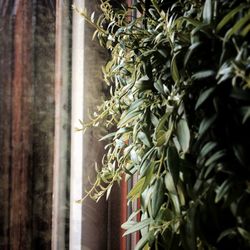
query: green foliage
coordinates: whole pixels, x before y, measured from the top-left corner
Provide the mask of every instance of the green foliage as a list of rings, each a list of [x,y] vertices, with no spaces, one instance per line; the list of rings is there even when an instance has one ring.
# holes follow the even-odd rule
[[[87,194],[97,200],[107,191],[107,198],[114,182],[120,180],[124,173],[129,179],[134,175],[138,176],[138,181],[128,195],[128,200],[132,201],[139,198],[141,202],[141,209],[134,213],[123,226],[128,234],[140,230],[142,237],[135,249],[250,249],[250,159],[248,152],[250,145],[250,44],[250,0],[224,0],[168,0],[141,1],[130,9],[125,5],[114,10],[108,0],[101,3],[102,14],[96,20],[93,13],[90,19],[84,10],[75,9],[97,28],[95,34],[102,45],[110,51],[111,56],[109,61],[103,69],[104,79],[110,87],[110,96],[98,109],[99,113],[82,129],[100,124],[114,130],[112,134],[107,135],[102,139],[107,140],[106,153],[103,159],[103,166],[97,173],[97,180],[93,187]],[[135,222],[136,213],[141,213],[141,221]],[[135,10],[139,15],[131,17]]]

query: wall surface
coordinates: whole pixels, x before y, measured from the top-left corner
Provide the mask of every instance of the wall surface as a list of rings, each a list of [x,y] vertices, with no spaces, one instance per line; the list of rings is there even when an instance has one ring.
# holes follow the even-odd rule
[[[101,48],[96,40],[92,41],[93,28],[84,24],[83,18],[77,17],[77,23],[73,21],[70,0],[1,0],[0,5],[0,209],[0,250],[46,250],[50,249],[59,250],[73,249],[86,250],[120,250],[120,219],[120,189],[116,185],[108,202],[103,199],[97,204],[88,198],[81,206],[74,201],[81,198],[75,189],[84,195],[84,189],[89,187],[89,179],[94,180],[95,176],[94,161],[100,165],[103,152],[103,144],[97,141],[101,137],[99,129],[91,129],[84,135],[80,132],[76,132],[75,128],[79,126],[79,119],[88,120],[88,114],[94,113],[96,105],[100,104],[105,94],[105,89],[102,79],[101,66],[105,63],[108,56],[107,52]],[[82,1],[89,12],[98,11],[99,1]],[[70,247],[70,230],[73,238],[78,240]],[[70,229],[69,216],[74,223]],[[71,114],[71,103],[74,111],[79,113]],[[79,144],[73,145],[72,140],[77,140]],[[69,182],[73,183],[71,191]],[[74,68],[71,73],[72,64]]]
[[[27,0],[11,1],[3,0],[0,4],[0,88],[0,203],[0,249],[51,249],[52,192],[53,146],[54,124],[54,91],[55,23],[54,8],[53,1],[33,1]]]

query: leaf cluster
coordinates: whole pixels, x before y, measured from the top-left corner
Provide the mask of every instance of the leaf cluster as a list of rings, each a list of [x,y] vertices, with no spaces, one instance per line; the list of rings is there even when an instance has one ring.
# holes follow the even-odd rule
[[[98,109],[97,113],[90,122],[83,125],[83,129],[101,124],[115,131],[101,138],[107,142],[102,168],[97,171],[97,180],[93,187],[87,194],[97,200],[106,192],[108,197],[113,184],[125,174],[127,179],[137,176],[138,180],[127,196],[130,202],[140,199],[141,207],[131,215],[123,226],[128,234],[140,231],[142,236],[135,249],[250,249],[250,159],[247,152],[250,147],[250,131],[249,126],[250,118],[250,1],[201,0],[179,0],[165,1],[161,0],[141,1],[131,7],[124,5],[115,9],[108,0],[103,0],[101,6],[102,14],[96,19],[93,13],[89,18],[85,10],[75,9],[89,22],[97,28],[95,34],[102,45],[110,51],[110,59],[103,68],[104,79],[110,88],[110,96]],[[138,212],[142,215],[140,221],[136,221]]]

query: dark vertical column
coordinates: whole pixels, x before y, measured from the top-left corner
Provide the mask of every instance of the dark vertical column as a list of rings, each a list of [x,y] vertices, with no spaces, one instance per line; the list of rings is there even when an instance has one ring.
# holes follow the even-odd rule
[[[55,5],[54,1],[35,0],[34,13],[35,19],[33,31],[34,37],[34,51],[33,56],[34,62],[33,93],[32,133],[32,165],[33,169],[32,190],[32,218],[33,240],[32,249],[41,250],[51,249],[52,225],[52,198],[53,176],[53,164],[54,142],[54,130],[55,104],[54,98],[55,70]]]
[[[9,235],[9,220],[10,214],[9,212],[10,208],[9,204],[10,194],[10,190],[9,185],[10,185],[11,145],[11,95],[12,63],[12,19],[10,14],[11,6],[11,1],[6,0],[1,2],[0,11],[0,56],[0,209],[0,249],[6,250],[9,249],[9,244],[10,240]]]
[[[12,107],[11,111],[12,119],[10,124],[11,128],[11,178],[10,217],[10,249],[16,250],[27,249],[31,249],[32,232],[31,229],[31,222],[30,218],[32,213],[31,200],[31,192],[32,169],[30,164],[31,156],[31,133],[32,93],[32,36],[32,8],[31,1],[27,0],[21,0],[16,2],[15,8],[16,14],[13,31],[13,52],[14,64],[12,86],[12,93],[11,97]]]

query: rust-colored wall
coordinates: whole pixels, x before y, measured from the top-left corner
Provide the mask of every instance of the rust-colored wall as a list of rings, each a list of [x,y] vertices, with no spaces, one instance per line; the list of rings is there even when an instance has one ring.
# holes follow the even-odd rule
[[[32,75],[32,65],[30,64],[32,57],[32,49],[31,45],[32,37],[31,28],[32,22],[29,21],[32,19],[32,7],[29,0],[24,1],[20,1],[16,8],[16,16],[13,25],[13,71],[11,101],[11,141],[11,181],[10,188],[11,192],[10,201],[10,249],[16,250],[21,249],[29,249],[31,245],[31,236],[30,232],[31,228],[31,222],[29,218],[31,211],[31,201],[29,197],[30,196],[31,188],[32,169],[29,163],[31,155],[31,118],[30,120],[32,109],[31,97]]]
[[[41,1],[21,0],[15,1],[3,0],[0,4],[0,104],[0,221],[0,249],[26,250],[33,249],[51,249],[52,186],[52,182],[54,114],[54,33],[55,19],[53,15],[53,1]]]

